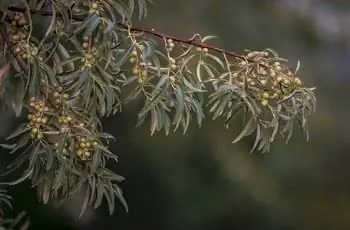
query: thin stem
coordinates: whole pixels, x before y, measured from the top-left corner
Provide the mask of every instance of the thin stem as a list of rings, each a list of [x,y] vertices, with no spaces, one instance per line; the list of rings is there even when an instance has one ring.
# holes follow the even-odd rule
[[[191,45],[202,48],[204,48],[220,53],[233,57],[244,60],[247,60],[247,58],[234,52],[223,49],[210,45],[204,43],[196,42],[194,38],[194,37],[187,39],[169,35],[159,32],[155,31],[155,29],[140,28],[134,27],[130,27],[130,28],[126,25],[120,22],[119,21],[118,25],[130,30],[130,31],[135,32],[140,32],[148,34],[164,39],[170,39],[176,42]],[[44,16],[53,16],[53,13],[49,11],[42,10],[30,9],[30,13],[32,14],[36,14]],[[8,10],[10,11],[24,13],[28,11],[24,8],[16,7],[9,7]],[[78,21],[83,21],[86,17],[86,15],[73,15],[75,14],[71,15],[72,19]],[[62,17],[62,15],[58,13],[55,15],[58,17]]]
[[[195,43],[194,39],[184,39],[177,37],[168,35],[158,32],[157,33],[154,29],[138,28],[133,27],[132,26],[131,31],[136,32],[141,32],[153,35],[154,36],[161,38],[170,39],[174,41],[186,44],[191,45],[202,48],[206,48],[209,50],[210,50],[225,54],[225,55],[234,57],[245,60],[247,59],[243,56],[233,52],[229,51],[210,45],[202,43],[196,42]]]

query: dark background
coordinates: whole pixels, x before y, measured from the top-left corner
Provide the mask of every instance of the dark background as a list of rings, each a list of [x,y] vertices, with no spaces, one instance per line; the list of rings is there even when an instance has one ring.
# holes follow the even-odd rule
[[[127,214],[119,204],[113,216],[108,216],[106,207],[89,211],[82,220],[77,219],[83,194],[79,194],[63,206],[44,206],[37,202],[35,192],[25,183],[11,190],[14,197],[16,210],[27,210],[31,219],[31,229],[78,229],[179,230],[287,229],[300,230],[327,229],[350,229],[350,124],[348,120],[350,113],[350,9],[350,2],[345,0],[281,0],[277,1],[259,0],[155,0],[157,7],[150,6],[147,20],[135,24],[146,25],[169,34],[189,37],[196,33],[217,35],[221,38],[220,47],[238,52],[248,49],[273,48],[290,61],[293,68],[298,60],[302,62],[301,77],[306,84],[317,87],[317,111],[310,121],[311,142],[307,143],[297,131],[288,146],[281,141],[274,143],[271,153],[248,155],[254,138],[246,138],[238,144],[231,144],[236,130],[224,130],[222,123],[207,119],[201,129],[193,126],[185,136],[176,133],[165,138],[161,133],[150,138],[147,125],[135,130],[137,107],[131,107],[119,115],[104,121],[107,132],[114,134],[119,141],[111,147],[120,157],[120,163],[115,166],[115,171],[128,178],[121,186],[131,211]],[[1,121],[2,132],[10,121]]]

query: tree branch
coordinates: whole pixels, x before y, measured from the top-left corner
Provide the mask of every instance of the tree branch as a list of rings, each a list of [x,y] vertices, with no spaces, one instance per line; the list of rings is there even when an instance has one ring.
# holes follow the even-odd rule
[[[237,53],[216,47],[208,44],[196,42],[194,38],[196,37],[194,36],[191,38],[187,39],[169,35],[159,32],[155,31],[155,29],[151,29],[132,27],[129,28],[128,26],[120,22],[119,21],[118,25],[123,27],[126,29],[128,29],[133,32],[140,32],[148,34],[164,39],[170,39],[176,42],[195,46],[196,47],[205,48],[209,50],[224,54],[228,56],[234,57],[243,60],[248,60],[245,56],[237,54]],[[44,16],[53,16],[53,13],[49,11],[42,10],[30,9],[30,13],[32,14],[36,14]],[[26,13],[28,9],[17,7],[9,7],[8,10],[10,11],[22,13]],[[86,17],[86,15],[73,15],[75,14],[71,15],[72,19],[78,21],[83,21]],[[64,15],[57,13],[56,15],[57,17],[61,17]]]

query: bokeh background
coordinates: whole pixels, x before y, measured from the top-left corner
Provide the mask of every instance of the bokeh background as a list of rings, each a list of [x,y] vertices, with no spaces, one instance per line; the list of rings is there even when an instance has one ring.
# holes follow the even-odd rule
[[[278,230],[350,229],[350,124],[348,119],[350,115],[350,2],[346,0],[161,0],[155,0],[156,6],[150,6],[147,20],[134,24],[154,28],[169,34],[189,37],[196,33],[217,35],[222,39],[215,43],[224,48],[240,52],[247,48],[252,50],[270,47],[276,50],[294,66],[299,59],[302,63],[301,78],[306,84],[317,87],[317,112],[310,120],[310,142],[306,143],[300,133],[296,132],[290,143],[286,145],[281,141],[274,143],[271,153],[263,154],[258,153],[248,154],[254,138],[247,138],[237,144],[230,144],[235,130],[225,130],[220,122],[206,120],[202,128],[192,127],[186,135],[174,134],[165,138],[161,133],[150,138],[147,126],[135,130],[137,106],[131,107],[114,117],[104,121],[107,131],[115,135],[118,140],[111,148],[120,156],[120,162],[113,169],[128,179],[121,186],[131,211],[127,214],[119,203],[113,216],[108,216],[106,208],[89,211],[84,218],[77,220],[82,195],[77,195],[74,199],[59,207],[52,205],[45,206],[38,203],[34,191],[25,183],[11,190],[14,197],[15,211],[26,210],[31,218],[31,229],[91,229],[108,230],[112,229],[139,230],[227,230],[241,229]],[[10,122],[2,120],[1,124],[3,133]]]

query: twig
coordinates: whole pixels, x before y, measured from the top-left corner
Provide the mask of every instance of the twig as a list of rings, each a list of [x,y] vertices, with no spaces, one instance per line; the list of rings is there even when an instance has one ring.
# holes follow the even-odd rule
[[[237,54],[237,53],[223,49],[210,45],[204,43],[196,42],[195,35],[191,38],[187,39],[177,37],[158,32],[153,29],[141,28],[133,27],[129,28],[128,26],[120,22],[119,21],[118,25],[123,27],[126,29],[128,29],[133,32],[140,32],[148,34],[164,39],[170,39],[176,42],[191,45],[202,48],[204,48],[220,53],[243,60],[248,60],[245,56]],[[32,14],[36,14],[44,16],[53,16],[53,13],[49,11],[42,10],[30,9],[30,13]],[[24,13],[28,11],[24,8],[16,7],[9,7],[8,10],[11,11],[15,12]],[[88,15],[74,15],[74,14],[70,16],[74,20],[79,21],[83,21],[86,17]],[[56,17],[63,17],[63,15],[58,13],[57,12]]]

